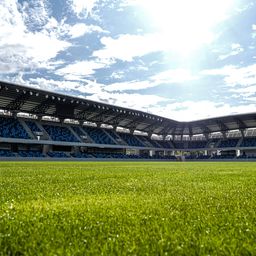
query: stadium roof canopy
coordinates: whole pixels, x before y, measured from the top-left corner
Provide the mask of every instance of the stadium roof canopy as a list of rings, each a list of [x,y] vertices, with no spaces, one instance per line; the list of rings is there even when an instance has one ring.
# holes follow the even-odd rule
[[[98,125],[103,124],[111,125],[114,127],[121,127],[129,129],[132,131],[137,130],[151,134],[168,135],[186,135],[207,134],[217,132],[224,132],[232,130],[242,130],[250,128],[256,128],[256,113],[242,114],[220,117],[188,122],[180,122],[144,112],[102,103],[97,102],[70,96],[32,88],[0,81],[0,109],[10,111],[13,113],[23,112],[37,115],[38,117],[47,116],[57,117],[61,119],[74,119],[82,122],[85,121],[95,123]]]

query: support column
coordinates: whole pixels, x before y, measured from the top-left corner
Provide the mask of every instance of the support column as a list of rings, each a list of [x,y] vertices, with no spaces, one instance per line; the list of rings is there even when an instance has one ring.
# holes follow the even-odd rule
[[[204,135],[207,141],[209,140],[209,133],[204,133]]]
[[[245,136],[244,132],[246,131],[244,129],[240,129],[241,135],[242,133],[242,135],[243,140]]]
[[[130,133],[133,135],[135,130],[134,129],[130,129]]]
[[[43,145],[43,152],[41,153],[45,154],[49,153],[48,152],[52,150],[52,145]]]

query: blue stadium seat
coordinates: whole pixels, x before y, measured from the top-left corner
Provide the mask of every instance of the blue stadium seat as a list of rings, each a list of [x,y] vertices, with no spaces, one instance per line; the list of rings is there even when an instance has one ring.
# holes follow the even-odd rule
[[[31,121],[26,121],[27,126],[29,127],[32,132],[42,132],[40,128],[37,126],[35,122]]]
[[[241,155],[236,158],[238,159],[247,159],[249,157],[246,155]]]
[[[52,158],[66,158],[70,157],[70,156],[63,152],[50,152],[46,153]]]
[[[184,148],[193,149],[205,148],[207,145],[208,141],[204,140],[206,141],[174,141],[174,147],[177,149],[186,149]]]
[[[101,128],[87,127],[83,127],[83,128],[85,131],[91,138],[96,144],[112,144],[112,145],[116,144]]]
[[[173,148],[173,147],[170,141],[163,140],[159,140],[158,142],[157,140],[158,144],[159,144],[164,148],[168,149]]]
[[[256,145],[256,138],[250,138],[246,137],[248,138],[244,138],[240,146],[243,147],[255,147]]]
[[[249,159],[256,159],[256,155],[250,155],[246,157]]]
[[[121,138],[130,146],[143,147],[144,147],[146,146],[142,144],[134,135],[127,133],[118,133]]]
[[[15,154],[9,150],[1,149],[0,152],[0,157],[15,157]]]
[[[136,136],[135,134],[135,137],[142,141],[147,147],[162,148],[161,145],[160,145],[154,141],[149,138],[150,137],[144,136]]]
[[[84,136],[85,134],[81,131],[80,127],[76,126],[72,126],[72,128],[75,132],[76,134],[80,136]]]
[[[236,147],[237,144],[239,140],[238,138],[231,138],[233,139],[229,139],[221,140],[221,142],[219,146],[221,148],[232,147]]]
[[[175,161],[178,159],[174,156],[164,156],[156,155],[151,157],[148,159],[159,160],[164,160]]]
[[[204,148],[206,147],[208,142],[206,141],[189,141],[188,146],[188,148],[193,149]]]
[[[173,141],[174,147],[176,149],[184,149],[185,147],[184,142],[182,141]]]
[[[22,151],[24,150],[18,152],[18,154],[22,157],[32,157],[30,158],[38,157],[42,157],[42,158],[46,156],[44,155],[39,151]]]
[[[209,155],[192,155],[184,157],[188,160],[205,160],[210,159],[211,156]]]
[[[214,155],[214,157],[213,155],[211,159],[217,159],[221,160],[222,159],[234,159],[235,157],[235,155]]]
[[[46,131],[54,141],[74,142],[79,142],[79,141],[70,131],[67,127],[56,126],[50,125],[43,125],[43,126]]]
[[[71,156],[75,158],[93,158],[93,155],[89,153],[85,153],[77,152],[75,153],[71,153]]]
[[[211,156],[209,155],[200,155],[196,158],[199,160],[203,160],[210,159]]]
[[[184,159],[188,160],[192,160],[197,159],[197,156],[195,155],[189,155],[184,157],[186,158]]]
[[[7,138],[16,138],[23,139],[27,139],[31,138],[29,136],[23,127],[19,122],[17,119],[11,118],[0,117],[0,137]]]
[[[119,140],[119,138],[115,131],[110,129],[105,129],[105,130],[113,139],[118,140]]]
[[[160,141],[156,140],[153,140],[151,139],[149,140],[150,142],[153,146],[153,147],[158,148],[162,148],[160,144],[158,142]]]

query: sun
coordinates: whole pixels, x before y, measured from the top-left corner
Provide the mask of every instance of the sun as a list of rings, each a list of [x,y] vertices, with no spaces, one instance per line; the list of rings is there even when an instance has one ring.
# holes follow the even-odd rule
[[[137,0],[137,1],[148,17],[148,21],[160,35],[161,40],[165,40],[169,44],[171,49],[187,54],[205,44],[211,43],[217,35],[214,30],[218,24],[227,19],[229,12],[234,4],[234,0],[156,0]]]

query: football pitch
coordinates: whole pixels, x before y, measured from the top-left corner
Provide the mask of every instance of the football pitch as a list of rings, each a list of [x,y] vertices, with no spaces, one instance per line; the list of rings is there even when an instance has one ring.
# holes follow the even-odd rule
[[[256,255],[256,163],[202,163],[116,162],[0,162],[0,255]]]

